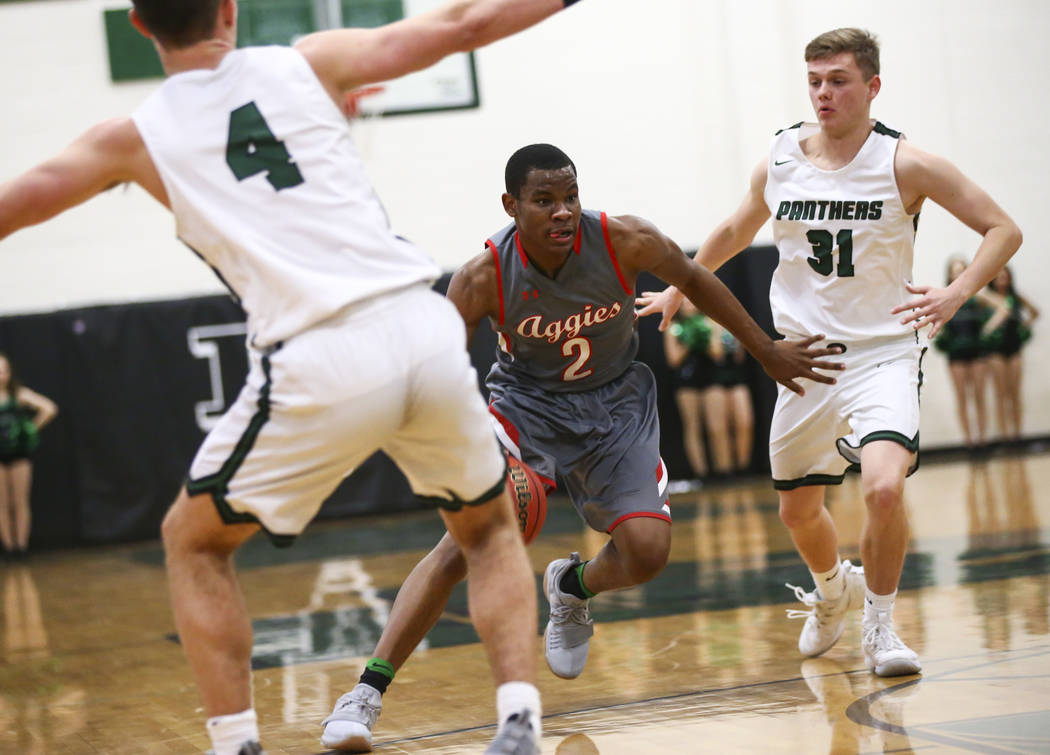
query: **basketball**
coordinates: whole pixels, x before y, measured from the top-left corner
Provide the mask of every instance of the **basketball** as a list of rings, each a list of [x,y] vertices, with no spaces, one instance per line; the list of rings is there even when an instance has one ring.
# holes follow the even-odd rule
[[[545,520],[547,504],[544,486],[534,471],[523,462],[508,454],[507,484],[515,509],[515,513],[525,544],[531,543],[542,529]]]

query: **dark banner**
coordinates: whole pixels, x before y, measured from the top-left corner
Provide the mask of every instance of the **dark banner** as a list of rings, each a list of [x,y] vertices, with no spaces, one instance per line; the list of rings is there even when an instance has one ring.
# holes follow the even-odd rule
[[[226,295],[180,300],[93,307],[44,314],[0,318],[0,350],[8,354],[24,384],[53,399],[59,406],[59,417],[41,432],[41,444],[34,458],[32,547],[52,547],[158,538],[161,519],[183,483],[194,454],[203,437],[240,391],[246,371],[244,312]],[[389,459],[378,453],[347,478],[321,509],[321,518],[410,510],[419,507],[402,475]],[[681,433],[671,379],[655,317],[640,321],[640,358],[652,367],[658,379],[664,457],[672,477],[690,477],[682,450]],[[764,328],[771,330],[767,285],[777,258],[773,248],[761,248],[733,259],[719,274]],[[751,382],[756,412],[755,465],[768,469],[765,451],[775,388],[754,363]],[[495,337],[490,328],[478,327],[470,354],[481,381],[494,360]],[[663,287],[655,278],[639,280],[639,291]],[[443,292],[449,283],[447,274],[435,287]]]

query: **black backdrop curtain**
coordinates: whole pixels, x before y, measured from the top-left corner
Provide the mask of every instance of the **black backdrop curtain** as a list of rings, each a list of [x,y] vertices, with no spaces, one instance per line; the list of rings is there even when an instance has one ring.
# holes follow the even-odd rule
[[[247,368],[244,346],[243,311],[225,295],[189,299],[80,308],[51,313],[0,318],[0,350],[8,354],[23,383],[57,401],[60,416],[41,433],[41,445],[34,458],[32,547],[54,547],[156,538],[162,517],[184,481],[191,460],[209,425],[237,395]],[[347,478],[320,510],[322,518],[414,509],[418,507],[403,476],[386,457],[378,453]],[[640,359],[652,366],[658,380],[663,454],[672,478],[690,476],[681,443],[681,429],[656,318],[640,320]],[[718,273],[767,332],[772,332],[767,290],[777,254],[772,247],[759,247],[736,257]],[[755,471],[769,468],[765,450],[776,387],[753,362],[750,381],[756,409]],[[489,328],[478,328],[470,354],[481,379],[494,359],[495,337]],[[639,280],[638,291],[662,288],[663,284],[648,275]],[[448,274],[434,288],[445,292]]]

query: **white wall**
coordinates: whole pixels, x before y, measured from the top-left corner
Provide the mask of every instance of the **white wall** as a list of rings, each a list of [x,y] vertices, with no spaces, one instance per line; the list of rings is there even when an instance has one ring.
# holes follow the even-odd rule
[[[774,129],[810,117],[801,50],[814,35],[841,25],[871,28],[882,40],[884,86],[872,113],[923,147],[949,157],[999,201],[1023,227],[1027,242],[1013,264],[1020,291],[1038,303],[1050,294],[1041,185],[1050,169],[1045,129],[1050,70],[1044,50],[1050,7],[1044,0],[888,0],[876,4],[854,0],[587,0],[533,29],[477,53],[482,105],[479,110],[363,122],[354,127],[374,181],[399,231],[422,244],[449,270],[479,250],[482,239],[506,222],[499,203],[504,161],[514,149],[529,142],[550,141],[564,148],[577,163],[586,206],[648,217],[687,248],[699,244],[713,225],[735,207]],[[220,291],[210,271],[172,238],[173,224],[164,210],[135,187],[113,191],[43,226],[27,229],[0,243],[0,313],[37,311],[88,303],[175,297]],[[130,112],[154,84],[109,84],[101,10],[115,4],[98,0],[0,3],[0,179],[14,175],[54,152],[95,120]],[[916,281],[939,283],[947,255],[974,251],[978,237],[935,206],[926,206],[917,243]],[[1026,351],[1026,432],[1050,433],[1050,390],[1039,376],[1050,372],[1050,319],[1037,324],[1034,344]],[[955,443],[959,438],[944,359],[929,356],[922,431],[924,445]]]

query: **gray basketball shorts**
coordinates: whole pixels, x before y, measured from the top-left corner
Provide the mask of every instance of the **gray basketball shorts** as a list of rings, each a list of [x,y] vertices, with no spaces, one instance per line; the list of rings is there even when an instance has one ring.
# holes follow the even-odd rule
[[[582,392],[552,392],[522,380],[489,380],[491,410],[497,435],[506,449],[534,469],[548,486],[560,488],[567,494],[586,523],[595,530],[608,533],[625,520],[634,517],[655,517],[670,522],[666,470],[659,452],[659,426],[654,375],[646,365],[634,361],[621,376],[604,385]]]

